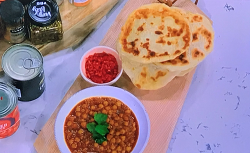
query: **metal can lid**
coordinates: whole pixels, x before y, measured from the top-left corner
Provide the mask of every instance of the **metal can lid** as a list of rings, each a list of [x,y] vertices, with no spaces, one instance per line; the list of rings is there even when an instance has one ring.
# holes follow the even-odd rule
[[[2,118],[6,116],[12,112],[15,108],[17,104],[17,100],[18,100],[16,93],[13,88],[13,87],[2,82],[0,82],[0,118]]]
[[[2,57],[2,67],[5,73],[6,74],[10,77],[16,80],[24,81],[29,80],[34,78],[40,73],[42,68],[43,68],[43,58],[40,52],[34,47],[30,45],[26,44],[18,44],[12,46],[6,50]]]

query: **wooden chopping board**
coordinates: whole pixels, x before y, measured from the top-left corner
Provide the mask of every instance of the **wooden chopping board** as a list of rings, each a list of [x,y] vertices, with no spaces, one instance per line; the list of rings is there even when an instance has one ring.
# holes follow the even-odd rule
[[[39,49],[43,56],[71,47],[75,48],[76,47],[80,44],[97,25],[100,20],[116,5],[119,0],[92,0],[91,3],[84,7],[77,7],[71,4],[70,4],[68,0],[64,0],[64,1],[59,7],[60,13],[62,20],[64,34],[62,40],[56,42],[52,42],[47,44],[41,45],[36,45],[35,47]],[[6,49],[12,45],[8,43],[2,38],[1,40],[0,38],[0,56],[2,56]],[[26,43],[31,44],[27,39],[24,43]],[[1,64],[1,57],[0,59],[0,66]]]
[[[149,116],[150,122],[150,136],[149,141],[144,151],[146,153],[166,153],[173,132],[176,124],[185,99],[195,71],[194,69],[193,71],[186,75],[182,77],[178,77],[172,80],[169,84],[162,88],[158,90],[153,91],[141,90],[135,87],[130,80],[128,76],[124,73],[118,81],[113,85],[122,88],[130,92],[136,96],[140,100],[144,106]],[[79,75],[69,90],[39,134],[34,144],[35,147],[38,153],[60,153],[54,135],[54,126],[56,117],[58,112],[67,99],[77,92],[83,89],[90,87],[91,85],[89,84]],[[103,40],[100,45],[108,46],[115,49],[117,39],[120,32],[121,27],[124,23],[129,13],[144,4],[152,3],[153,2],[158,2],[155,0],[129,0],[120,13],[113,24]],[[185,10],[196,13],[205,14],[189,0],[179,0],[173,5],[176,7],[184,8]]]

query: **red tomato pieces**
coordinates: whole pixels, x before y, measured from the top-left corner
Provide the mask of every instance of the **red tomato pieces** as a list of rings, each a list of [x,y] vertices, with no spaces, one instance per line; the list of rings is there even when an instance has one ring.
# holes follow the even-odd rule
[[[88,78],[94,82],[97,83],[106,83],[111,81],[117,76],[118,72],[118,64],[115,57],[113,55],[103,52],[101,53],[96,53],[87,57],[85,65],[86,73],[87,78]]]

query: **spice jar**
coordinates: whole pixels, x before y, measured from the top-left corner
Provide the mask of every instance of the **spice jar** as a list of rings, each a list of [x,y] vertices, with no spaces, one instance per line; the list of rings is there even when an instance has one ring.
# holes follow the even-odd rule
[[[63,32],[62,23],[59,11],[58,5],[54,1],[50,0],[34,0],[28,5],[27,9],[29,18],[28,23],[28,28],[29,38],[32,43],[36,45],[41,44],[57,41],[62,39],[63,37]]]
[[[26,30],[24,22],[24,19],[25,9],[21,2],[20,2],[17,0],[9,0],[2,2],[0,6],[2,20],[5,25],[5,31],[4,38],[10,43],[17,44],[15,43],[20,43],[24,41],[26,37]]]

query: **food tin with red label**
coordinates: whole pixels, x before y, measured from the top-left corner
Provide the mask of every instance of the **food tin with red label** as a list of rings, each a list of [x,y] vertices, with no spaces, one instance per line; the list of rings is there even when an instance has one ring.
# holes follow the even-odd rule
[[[18,44],[12,46],[6,50],[2,57],[2,67],[5,74],[5,79],[11,84],[21,91],[21,97],[18,99],[21,101],[30,101],[35,99],[41,96],[45,89],[45,80],[43,66],[43,58],[41,53],[34,47],[30,45],[26,44]]]
[[[19,110],[17,104],[18,99],[17,94],[15,90],[12,86],[2,82],[0,82],[0,139],[10,136],[16,132],[20,124],[20,119]]]

